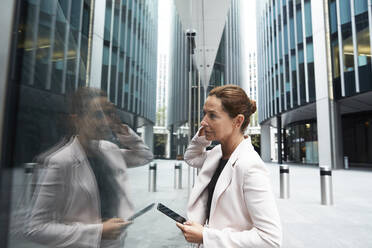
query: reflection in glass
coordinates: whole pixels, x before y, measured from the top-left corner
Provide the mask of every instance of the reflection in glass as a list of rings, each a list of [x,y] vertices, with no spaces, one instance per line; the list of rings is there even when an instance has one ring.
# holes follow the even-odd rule
[[[318,164],[318,152],[317,129],[317,124],[313,121],[309,121],[307,122],[295,123],[290,125],[285,128],[285,144],[284,142],[285,160],[288,162],[302,163],[311,164]]]
[[[9,149],[12,153],[10,166],[13,178],[10,227],[9,247],[38,247],[42,244],[51,247],[123,247],[126,231],[125,219],[133,213],[133,200],[130,196],[129,175],[127,168],[142,165],[152,160],[152,154],[137,132],[141,132],[145,138],[145,132],[139,128],[154,122],[155,110],[151,107],[155,101],[155,93],[150,92],[156,82],[153,71],[156,54],[156,45],[157,3],[153,1],[109,1],[106,22],[102,21],[102,33],[99,37],[91,27],[94,16],[90,0],[20,0],[20,11],[15,15],[17,50],[12,59],[13,73],[11,80],[15,92],[14,105],[8,107],[14,111],[14,125],[10,131],[15,134],[13,142]],[[88,88],[89,82],[88,68],[96,58],[90,56],[97,46],[92,46],[92,36],[100,38],[102,62],[94,70],[102,69],[95,80],[98,87],[102,85],[102,89]],[[135,107],[132,113],[127,112],[129,101],[123,101],[123,91],[128,98],[128,92],[134,90]],[[144,21],[127,20],[127,8],[123,4],[136,5],[136,19]],[[104,230],[104,222],[118,216],[120,220],[111,221],[116,233]],[[133,23],[136,33],[128,33],[125,23]],[[129,56],[123,52],[126,45],[135,51]],[[111,45],[111,32],[116,34]],[[115,14],[111,15],[113,9],[111,4],[115,4]],[[145,40],[151,33],[154,39]],[[105,11],[101,10],[104,18]]]
[[[355,1],[355,18],[357,45],[358,66],[359,78],[359,84],[361,92],[366,91],[372,89],[372,84],[370,79],[372,75],[371,66],[371,57],[370,36],[369,29],[368,10],[366,1]]]

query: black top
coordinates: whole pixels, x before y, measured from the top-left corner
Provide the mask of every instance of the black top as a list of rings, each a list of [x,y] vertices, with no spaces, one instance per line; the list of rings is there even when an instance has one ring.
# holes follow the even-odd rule
[[[106,163],[101,153],[97,151],[89,153],[88,157],[89,163],[93,171],[97,184],[99,192],[99,196],[101,209],[101,219],[107,219],[119,216],[118,215],[119,197],[117,191],[119,186],[115,180],[113,170]]]
[[[221,159],[217,168],[212,178],[207,187],[208,191],[208,198],[206,212],[207,219],[209,219],[210,215],[210,211],[212,199],[215,187],[218,179],[227,162],[228,162],[228,159]]]

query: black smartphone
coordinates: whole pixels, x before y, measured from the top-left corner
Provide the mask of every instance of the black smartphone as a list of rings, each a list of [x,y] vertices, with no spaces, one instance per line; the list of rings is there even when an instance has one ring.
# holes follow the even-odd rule
[[[127,219],[128,221],[132,221],[136,218],[142,215],[152,209],[155,204],[156,203],[152,203],[150,204],[144,208],[137,212]]]
[[[182,224],[187,221],[186,220],[186,219],[173,211],[164,205],[160,203],[158,203],[157,208],[159,211],[171,218],[177,222],[181,223]]]

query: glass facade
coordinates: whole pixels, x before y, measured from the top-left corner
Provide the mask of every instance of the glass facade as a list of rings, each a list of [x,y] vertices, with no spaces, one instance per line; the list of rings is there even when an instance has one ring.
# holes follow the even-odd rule
[[[333,74],[334,94],[337,99],[339,99],[368,91],[372,89],[372,85],[369,79],[371,76],[371,50],[370,31],[369,18],[370,12],[368,9],[368,1],[346,0],[334,0],[330,2],[329,8],[330,16],[332,56],[333,68]]]
[[[92,68],[101,71],[100,88],[106,92],[110,100],[119,108],[127,112],[144,117],[144,121],[155,122],[155,114],[156,108],[154,104],[156,93],[157,37],[157,1],[142,1],[138,0],[124,1],[117,1],[107,0],[105,4],[104,19],[103,48],[102,62],[99,68]]]
[[[112,211],[105,203],[105,198],[115,202],[118,209],[124,204],[126,211],[121,217],[128,218],[133,211],[132,199],[127,198],[124,188],[118,185],[127,182],[127,166],[131,168],[131,157],[115,159],[122,162],[118,170],[111,166],[101,170],[93,165],[101,164],[112,165],[116,163],[95,153],[102,147],[100,143],[110,144],[106,151],[141,150],[147,153],[137,165],[143,165],[151,160],[152,153],[139,135],[142,135],[151,148],[152,141],[146,140],[146,131],[138,135],[137,128],[155,124],[157,48],[157,1],[139,0],[107,0],[103,1],[83,0],[18,0],[15,3],[15,13],[10,23],[14,23],[12,41],[13,47],[9,61],[10,69],[7,85],[7,97],[4,130],[0,130],[6,147],[1,151],[1,176],[8,175],[10,184],[1,189],[9,190],[9,198],[2,199],[1,210],[8,209],[4,204],[9,204],[9,223],[1,219],[1,230],[7,235],[8,247],[68,247],[100,246],[101,237],[96,225],[93,236],[100,239],[80,240],[81,231],[89,225],[100,224],[107,220],[105,211]],[[100,206],[92,212],[96,190],[104,189],[101,185],[102,181],[113,175],[121,175],[121,182],[115,185],[106,182],[109,188],[124,191],[115,199],[100,191]],[[77,219],[68,219],[67,214],[70,210],[67,206],[71,203],[71,207],[86,203],[86,213],[73,214]],[[91,197],[74,198],[70,195],[61,200],[60,195],[67,191],[76,189],[86,191]],[[137,141],[140,146],[124,142],[122,137],[124,133]],[[80,175],[96,178],[86,181],[77,179],[82,168],[91,168]],[[78,152],[77,160],[70,163],[74,155],[67,152],[71,148],[73,152]],[[24,220],[25,229],[20,228],[18,221]],[[56,171],[60,172],[54,179],[49,176]],[[62,160],[55,162],[55,156],[61,156]],[[114,216],[117,209],[110,213],[110,218]],[[92,218],[82,220],[90,214]],[[60,151],[67,151],[66,157]],[[72,149],[71,144],[79,144]],[[51,232],[46,234],[45,228]],[[101,213],[93,212],[98,209]]]
[[[299,123],[294,123],[284,128],[284,156],[283,160],[287,162],[299,163],[314,164],[318,164],[318,151],[317,126],[316,121],[312,120],[310,121],[306,121]]]
[[[342,118],[343,128],[342,135],[343,133],[343,140],[344,156],[347,156],[350,162],[350,167],[370,167],[372,164],[372,152],[371,154],[372,146],[372,112],[365,112],[361,113],[344,115]]]
[[[259,79],[261,82],[259,89],[259,105],[262,106],[259,117],[260,123],[276,115],[306,104],[311,103],[315,101],[314,55],[312,39],[311,8],[311,0],[281,1],[274,1],[267,1],[264,5],[263,15],[259,17],[258,21],[260,30],[265,30],[259,33],[258,41],[259,39],[258,52],[263,58],[258,58],[263,61],[261,70],[259,70]]]
[[[258,60],[260,65],[258,69],[259,93],[259,123],[273,123],[275,116],[282,116],[284,125],[286,125],[284,160],[290,162],[314,164],[318,163],[317,152],[317,143],[316,126],[317,120],[312,118],[316,115],[316,100],[314,63],[315,65],[313,30],[317,28],[318,23],[312,19],[312,0],[268,0],[260,3],[260,13],[257,18],[259,30],[264,30],[258,33]],[[370,36],[372,15],[370,0],[330,0],[325,3],[328,7],[327,15],[329,26],[332,81],[330,98],[339,109],[335,116],[340,115],[343,120],[340,129],[348,127],[349,133],[357,124],[352,127],[346,116],[352,112],[369,111],[371,107],[366,100],[372,89],[371,76],[371,47],[372,41]],[[357,145],[349,146],[359,142],[360,132],[364,132],[367,138],[368,129],[362,129],[354,135],[346,135],[348,142],[343,142],[345,156],[349,155],[349,163],[371,165],[365,148],[371,146],[368,138],[363,141],[366,145],[361,148]],[[362,119],[359,124],[364,127],[364,123],[368,123],[368,119]],[[310,123],[305,122],[309,119],[313,119]],[[355,102],[351,101],[349,97],[353,97]],[[358,104],[358,98],[363,107]],[[311,129],[306,128],[309,123]],[[310,130],[311,135],[306,134]]]

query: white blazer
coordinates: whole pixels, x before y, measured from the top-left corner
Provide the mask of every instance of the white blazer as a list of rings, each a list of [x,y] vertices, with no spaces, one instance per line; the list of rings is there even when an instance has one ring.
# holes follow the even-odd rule
[[[239,247],[243,248],[254,247],[280,247],[282,239],[281,223],[276,204],[272,191],[267,170],[263,162],[252,146],[250,137],[241,142],[232,154],[220,175],[216,184],[211,205],[209,222],[205,225],[203,233],[203,246],[207,248],[228,247],[228,248]],[[187,215],[188,219],[204,225],[206,221],[206,208],[208,196],[208,192],[207,187],[222,157],[221,144],[208,151],[205,148],[211,144],[206,140],[204,136],[199,137],[198,132],[192,140],[184,155],[185,161],[191,166],[201,169],[198,176],[189,198]]]
[[[70,142],[49,156],[46,162],[44,172],[38,183],[34,194],[33,205],[24,228],[24,233],[27,239],[52,247],[77,247],[81,248],[112,247],[118,247],[123,240],[101,240],[102,226],[99,195],[95,176],[90,166],[84,151],[76,136]],[[152,153],[139,136],[129,129],[130,135],[118,135],[119,141],[129,149],[121,149],[116,145],[108,141],[98,141],[98,146],[103,155],[107,165],[114,171],[114,178],[119,186],[118,192],[119,196],[119,217],[126,218],[133,214],[133,204],[129,197],[127,167],[143,165],[149,162],[153,157]]]

